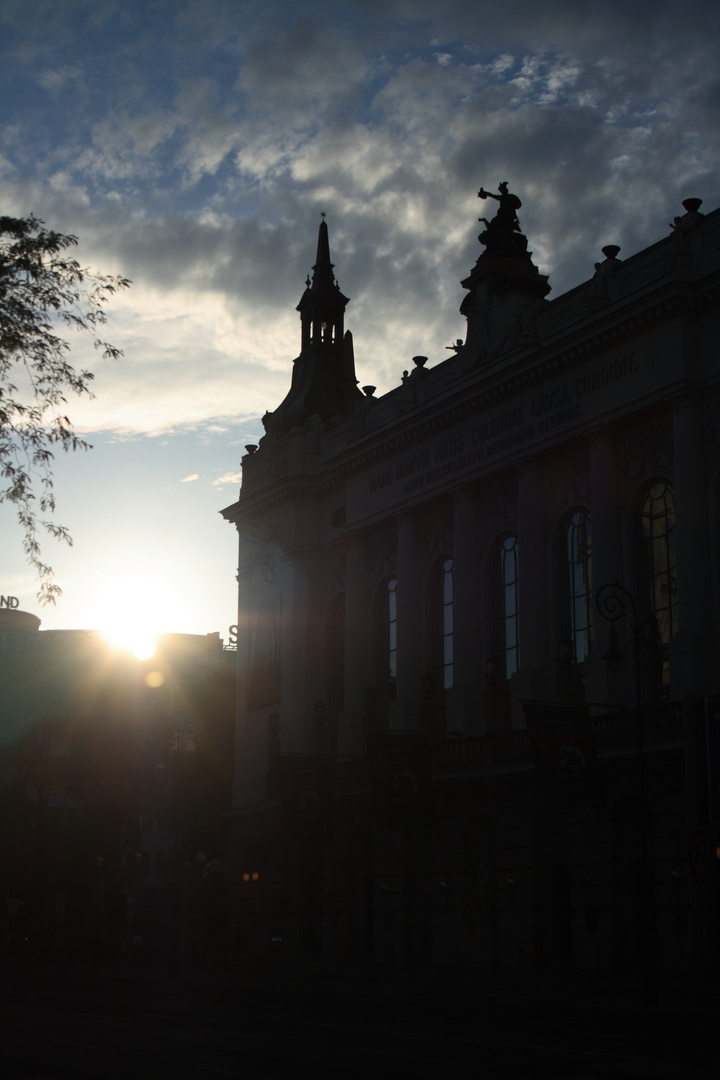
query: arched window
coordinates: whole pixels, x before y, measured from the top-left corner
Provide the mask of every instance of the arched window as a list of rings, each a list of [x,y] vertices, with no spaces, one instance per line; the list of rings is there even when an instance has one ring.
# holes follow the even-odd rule
[[[454,669],[453,628],[454,589],[453,572],[454,562],[452,557],[444,556],[436,569],[433,585],[432,610],[432,631],[433,667],[437,686],[447,690],[453,685]]]
[[[501,543],[495,557],[492,576],[493,649],[498,661],[502,678],[509,679],[519,666],[519,646],[518,541],[516,536],[508,536]]]
[[[674,524],[675,520],[674,497],[672,487],[663,480],[654,484],[647,492],[642,503],[640,542],[640,585],[641,607],[652,614],[657,621],[659,637],[666,645],[678,628],[677,580]]]
[[[572,657],[579,662],[583,661],[591,650],[593,627],[591,541],[591,527],[589,514],[584,510],[578,510],[573,513],[564,532],[561,556],[561,569],[565,598],[564,635],[572,650]]]
[[[378,704],[383,707],[395,699],[397,672],[397,577],[390,577],[380,586],[377,615],[378,619],[378,632],[377,636],[378,648],[377,662],[378,674]]]

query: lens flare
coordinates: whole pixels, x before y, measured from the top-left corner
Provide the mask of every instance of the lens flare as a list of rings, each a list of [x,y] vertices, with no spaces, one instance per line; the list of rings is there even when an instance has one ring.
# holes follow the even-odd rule
[[[178,601],[174,583],[164,581],[162,567],[127,564],[109,580],[105,580],[95,593],[92,615],[94,624],[113,648],[132,653],[138,660],[149,660],[155,655],[158,636],[178,619]]]

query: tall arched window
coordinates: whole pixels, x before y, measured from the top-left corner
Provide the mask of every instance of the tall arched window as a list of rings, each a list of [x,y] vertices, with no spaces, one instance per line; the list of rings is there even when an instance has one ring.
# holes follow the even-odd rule
[[[492,580],[493,648],[500,663],[500,673],[507,680],[519,668],[519,646],[518,541],[516,536],[507,536],[500,545],[494,561]]]
[[[454,563],[452,556],[444,556],[436,569],[433,585],[432,608],[432,633],[433,667],[436,678],[436,685],[445,689],[452,687],[454,675],[453,621],[454,591],[453,569]]]
[[[641,604],[642,608],[654,615],[658,625],[658,633],[665,644],[678,630],[677,579],[674,524],[675,520],[674,497],[672,486],[661,480],[654,484],[647,492],[642,503],[640,544]]]
[[[378,671],[378,703],[383,707],[395,699],[397,672],[397,578],[391,577],[380,586],[377,609],[378,627],[377,639],[378,643],[377,665]]]
[[[581,663],[589,653],[591,648],[593,627],[591,541],[590,515],[584,510],[578,510],[573,513],[564,532],[561,559],[565,601],[564,630],[567,640],[572,647],[572,657]]]

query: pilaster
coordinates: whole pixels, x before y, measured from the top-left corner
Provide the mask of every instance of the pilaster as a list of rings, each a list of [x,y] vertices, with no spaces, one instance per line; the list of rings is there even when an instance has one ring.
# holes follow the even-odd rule
[[[362,724],[364,696],[368,683],[368,592],[365,549],[362,537],[355,536],[347,552],[345,581],[346,589],[345,628],[345,710],[340,720],[338,730],[338,757],[360,756],[364,750]]]
[[[477,558],[477,528],[475,498],[472,489],[465,487],[455,491],[453,513],[454,520],[453,563],[453,664],[454,672],[453,687],[446,692],[446,730],[458,734],[470,734],[479,731],[479,712],[482,689],[481,683],[479,593]]]
[[[398,516],[397,568],[397,694],[389,709],[389,723],[391,728],[410,729],[418,725],[418,704],[422,674],[422,616],[423,610],[419,561],[419,545],[416,520],[412,513],[404,512]]]
[[[520,670],[512,677],[513,727],[523,724],[521,699],[548,699],[552,694],[552,655],[548,633],[549,618],[543,493],[541,471],[536,461],[528,459],[519,468],[518,504],[519,628]]]
[[[702,425],[702,406],[698,394],[684,394],[675,401],[673,415],[675,522],[675,545],[677,565],[678,605],[678,632],[670,643],[670,673],[672,693],[674,699],[690,692],[702,696],[710,692],[716,681],[716,654],[713,628],[709,521]]]
[[[610,643],[610,623],[599,615],[593,596],[602,585],[616,583],[623,584],[624,575],[623,566],[618,467],[613,432],[604,426],[591,432],[590,499],[592,599],[593,609],[593,638],[591,652],[583,663],[586,701],[616,705],[629,701],[634,692],[628,671],[613,672],[608,667],[604,657]],[[616,624],[616,632],[621,640],[622,651],[630,657],[633,648],[630,627],[621,621]]]

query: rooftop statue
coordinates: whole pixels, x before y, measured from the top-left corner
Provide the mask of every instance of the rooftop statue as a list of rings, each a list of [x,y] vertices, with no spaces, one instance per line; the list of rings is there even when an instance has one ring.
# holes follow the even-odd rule
[[[481,188],[477,197],[484,199],[491,198],[497,200],[499,205],[495,218],[491,220],[482,217],[477,219],[487,227],[479,236],[479,240],[486,248],[486,255],[493,258],[517,257],[528,259],[527,240],[520,229],[517,213],[522,204],[519,198],[508,191],[508,184],[504,181],[498,187],[498,195]]]
[[[462,349],[456,350],[462,364],[467,370],[478,362],[499,356],[503,350],[521,339],[526,342],[535,338],[537,320],[543,309],[543,301],[550,289],[546,275],[542,275],[532,261],[532,252],[528,250],[528,240],[521,230],[517,214],[522,204],[519,198],[508,190],[508,183],[504,181],[499,184],[496,194],[481,188],[477,196],[483,200],[492,199],[499,204],[494,219],[478,218],[485,227],[479,238],[482,249],[469,276],[461,282],[468,291],[459,311],[467,317],[467,336]]]

